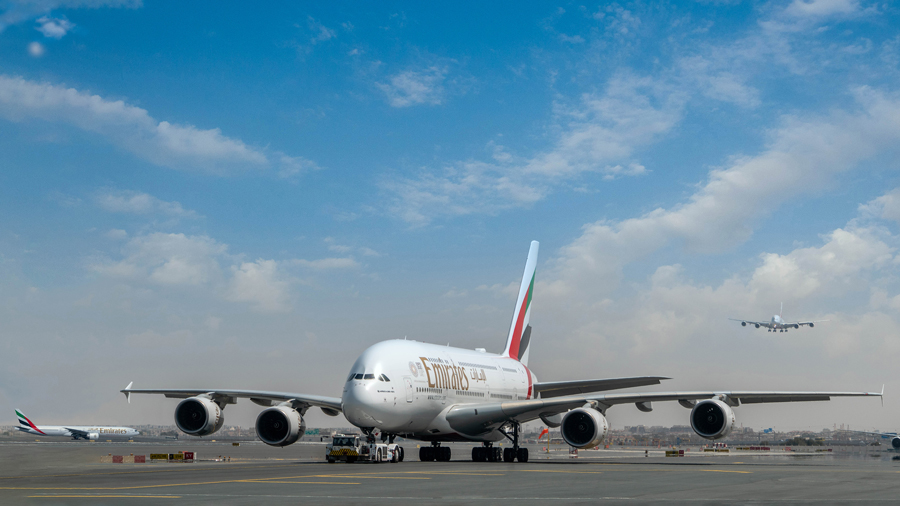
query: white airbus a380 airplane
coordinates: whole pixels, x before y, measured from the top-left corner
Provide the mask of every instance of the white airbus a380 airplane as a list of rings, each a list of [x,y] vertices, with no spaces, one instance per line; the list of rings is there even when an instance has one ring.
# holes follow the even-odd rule
[[[19,421],[18,430],[25,433],[43,436],[54,436],[71,437],[76,440],[80,439],[91,440],[97,440],[101,437],[129,437],[141,434],[137,430],[129,427],[85,426],[65,425],[67,426],[37,426],[19,410],[17,408],[15,411]]]
[[[808,326],[813,329],[815,323],[825,322],[829,320],[808,321],[802,322],[785,322],[782,317],[783,311],[783,302],[781,306],[781,311],[778,315],[774,315],[769,322],[757,322],[753,321],[729,318],[729,320],[736,321],[740,321],[742,326],[752,325],[756,328],[765,327],[771,332],[786,332],[790,329],[798,329],[802,326]]]
[[[538,419],[550,427],[560,427],[563,439],[574,448],[588,448],[600,444],[609,433],[606,411],[616,404],[634,403],[640,411],[650,412],[654,401],[676,401],[689,410],[692,429],[700,436],[712,440],[725,437],[735,425],[734,408],[743,403],[822,401],[839,396],[882,396],[878,393],[846,392],[691,391],[599,394],[595,392],[658,384],[664,377],[638,377],[550,382],[540,382],[528,367],[531,333],[529,322],[539,244],[535,240],[531,245],[504,352],[493,354],[481,349],[470,350],[406,340],[391,340],[378,343],[365,350],[351,367],[340,398],[296,393],[208,388],[190,389],[132,389],[131,384],[122,391],[129,401],[132,393],[157,394],[183,399],[175,409],[175,421],[180,430],[197,437],[213,433],[224,425],[223,408],[243,397],[265,407],[256,420],[258,438],[272,446],[287,446],[297,441],[305,432],[304,414],[313,406],[334,417],[341,413],[373,441],[377,429],[383,439],[392,442],[396,436],[432,443],[419,451],[420,460],[450,461],[450,448],[440,444],[449,441],[470,441],[479,444],[472,449],[473,461],[528,461],[528,449],[519,447],[519,424]],[[502,452],[493,444],[507,439],[513,444]]]

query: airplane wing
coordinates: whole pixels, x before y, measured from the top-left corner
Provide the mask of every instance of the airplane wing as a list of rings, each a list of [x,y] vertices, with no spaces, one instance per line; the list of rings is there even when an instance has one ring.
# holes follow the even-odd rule
[[[535,396],[539,395],[544,399],[569,395],[620,389],[660,384],[661,380],[672,379],[665,377],[654,377],[633,377],[553,382],[542,382],[533,384],[533,391]]]
[[[161,394],[168,398],[188,398],[203,394],[207,394],[215,401],[221,404],[235,404],[238,398],[247,398],[260,406],[273,406],[281,402],[291,401],[296,408],[301,409],[311,407],[320,407],[325,414],[336,417],[342,410],[340,398],[294,393],[251,390],[211,389],[132,389],[132,382],[127,387],[120,391],[126,395],[129,403],[131,394]]]
[[[642,411],[652,411],[651,402],[677,401],[686,408],[692,408],[697,400],[710,399],[718,399],[732,406],[747,404],[779,402],[825,401],[835,397],[866,396],[882,397],[882,393],[874,392],[789,392],[743,391],[720,392],[708,391],[695,391],[691,392],[666,392],[620,393],[601,395],[583,395],[554,398],[480,404],[465,404],[451,408],[445,417],[452,428],[465,434],[476,435],[496,428],[510,421],[523,423],[544,416],[550,416],[589,404],[603,411],[615,405],[633,403]]]
[[[866,431],[844,430],[839,430],[835,432],[844,432],[868,435],[879,436],[883,438],[892,438],[898,436],[898,434],[894,432],[872,432]]]
[[[68,427],[63,427],[63,428],[71,433],[73,437],[77,438],[81,438],[88,439],[89,433],[86,431],[75,429]]]
[[[729,320],[748,324],[752,325],[769,326],[771,322],[765,321],[767,322],[759,322],[739,319],[729,318]]]
[[[826,322],[830,320],[817,320],[815,321],[795,322],[791,323],[796,325],[803,326],[810,326],[812,327],[815,323]]]

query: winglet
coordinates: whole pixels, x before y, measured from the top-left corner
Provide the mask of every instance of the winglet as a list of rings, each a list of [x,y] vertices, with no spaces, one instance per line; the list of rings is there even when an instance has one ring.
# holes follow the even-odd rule
[[[133,384],[133,380],[122,391],[125,395],[128,402],[130,405],[130,398],[131,394],[130,390]]]

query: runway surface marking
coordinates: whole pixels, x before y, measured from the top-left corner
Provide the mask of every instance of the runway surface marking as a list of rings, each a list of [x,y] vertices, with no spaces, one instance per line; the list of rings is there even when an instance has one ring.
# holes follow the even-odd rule
[[[99,498],[141,498],[164,499],[179,499],[183,497],[181,496],[148,495],[32,495],[27,498],[88,498],[94,499]]]
[[[711,472],[730,473],[749,474],[753,473],[750,471],[728,470],[702,470],[700,471],[707,472]]]
[[[518,472],[525,472],[548,473],[557,473],[578,474],[603,474],[599,471],[579,471],[557,470],[518,470]]]
[[[101,476],[101,471],[103,476],[116,475],[141,474],[161,473],[174,472],[182,472],[186,470],[193,471],[220,471],[224,469],[230,470],[237,469],[267,469],[287,467],[291,467],[293,465],[280,464],[268,466],[263,465],[255,466],[245,466],[225,467],[213,466],[193,467],[189,469],[181,468],[146,470],[140,470],[113,472],[104,472],[99,469],[97,473],[79,473],[59,474],[37,475],[7,476],[0,476],[0,480],[6,480],[28,478],[67,477],[88,476]],[[183,466],[192,464],[171,464],[174,466]],[[158,464],[148,464],[152,466]],[[103,464],[107,466],[111,464]]]

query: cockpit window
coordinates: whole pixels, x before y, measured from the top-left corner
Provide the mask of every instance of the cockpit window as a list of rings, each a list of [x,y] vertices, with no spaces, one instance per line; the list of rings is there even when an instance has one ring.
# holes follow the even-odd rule
[[[356,374],[355,375],[355,379],[359,380],[363,379],[364,375],[362,373],[358,373]]]
[[[390,381],[388,377],[386,375],[382,374],[379,375],[379,380],[384,382],[388,382]]]
[[[354,379],[355,375],[355,373],[351,373],[348,378],[347,381],[350,381]]]
[[[365,374],[363,377],[363,379],[369,380],[370,379],[375,379],[374,374]]]

